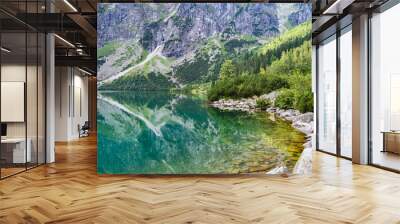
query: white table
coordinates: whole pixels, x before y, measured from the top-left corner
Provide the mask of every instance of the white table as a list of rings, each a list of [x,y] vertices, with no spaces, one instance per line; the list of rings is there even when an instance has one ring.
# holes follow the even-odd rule
[[[22,163],[31,162],[31,145],[32,143],[30,138],[27,138],[27,143],[28,143],[26,148],[27,150],[25,152],[25,138],[4,138],[6,139],[1,139],[1,144],[9,146],[9,145],[13,145],[13,163]]]

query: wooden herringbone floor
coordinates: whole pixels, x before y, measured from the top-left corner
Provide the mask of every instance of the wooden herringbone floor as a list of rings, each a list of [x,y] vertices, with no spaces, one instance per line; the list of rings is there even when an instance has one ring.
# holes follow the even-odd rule
[[[165,223],[371,223],[375,224],[400,223],[400,175],[371,167],[352,165],[349,161],[316,152],[314,153],[313,174],[307,177],[299,176],[288,177],[244,176],[224,176],[220,177],[204,176],[174,177],[102,176],[96,175],[96,139],[92,137],[80,141],[57,145],[57,163],[43,166],[19,175],[0,181],[0,223]]]

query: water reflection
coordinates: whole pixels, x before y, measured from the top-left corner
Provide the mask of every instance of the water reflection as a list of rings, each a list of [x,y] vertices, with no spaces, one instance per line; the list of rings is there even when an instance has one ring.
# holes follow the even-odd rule
[[[291,128],[288,123],[278,120],[273,120],[265,113],[227,112],[208,107],[205,101],[197,97],[165,92],[99,92],[98,100],[98,172],[114,174],[174,174],[241,173],[266,171],[278,166],[287,166],[289,170],[292,169],[302,150],[304,136]]]

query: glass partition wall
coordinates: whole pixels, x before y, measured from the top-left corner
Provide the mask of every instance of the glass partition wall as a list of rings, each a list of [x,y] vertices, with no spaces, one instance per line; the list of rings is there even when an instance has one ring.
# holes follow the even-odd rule
[[[369,164],[400,173],[400,64],[398,58],[400,50],[400,33],[396,30],[397,24],[400,19],[400,4],[390,4],[383,6],[369,17],[369,30],[368,34],[369,44],[369,68],[368,95],[369,103],[368,108],[369,119],[368,123],[369,129],[369,147]],[[317,46],[317,108],[317,149],[349,159],[352,158],[352,31],[351,24],[345,28],[337,32],[335,36],[324,41]]]
[[[352,158],[352,33],[352,29],[351,25],[341,31],[340,40],[339,58],[340,70],[339,90],[340,96],[339,116],[340,124],[340,155],[347,158]]]
[[[340,156],[348,159],[352,158],[352,80],[352,27],[349,25],[332,36],[321,42],[317,48],[317,102],[317,150]]]
[[[317,132],[318,149],[329,153],[336,154],[336,135],[337,131],[336,126],[336,86],[337,70],[336,62],[337,58],[336,54],[337,50],[336,41],[336,36],[333,36],[321,43],[318,48],[318,94],[317,98],[318,100],[318,111],[317,115],[318,123],[318,134]]]
[[[370,140],[372,144],[370,146],[370,162],[374,165],[393,170],[400,171],[400,102],[399,98],[400,94],[400,65],[398,57],[400,50],[400,43],[399,45],[400,34],[396,28],[400,19],[400,3],[381,13],[373,15],[371,19],[371,66],[370,89]]]
[[[7,14],[0,12],[0,45],[1,49],[0,64],[0,88],[1,92],[0,103],[1,138],[0,151],[0,179],[4,178],[37,166],[41,164],[45,163],[45,59],[46,55],[45,50],[45,34],[40,32]],[[18,6],[26,12],[38,12],[40,6],[25,2],[19,2]],[[39,0],[33,3],[38,4]]]

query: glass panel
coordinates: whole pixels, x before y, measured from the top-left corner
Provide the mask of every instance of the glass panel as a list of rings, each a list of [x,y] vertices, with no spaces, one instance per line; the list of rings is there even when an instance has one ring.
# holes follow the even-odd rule
[[[392,27],[397,27],[397,24],[400,19],[400,5],[397,5],[392,8],[380,14],[374,16],[371,21],[372,29],[372,52],[371,97],[371,115],[372,159],[372,163],[393,169],[400,170],[400,105],[398,97],[400,96],[400,64],[398,60],[398,52],[400,52],[400,46],[398,41],[400,37],[400,33]]]
[[[39,34],[38,56],[39,60],[38,67],[38,163],[41,164],[45,163],[45,56],[46,58],[45,49],[45,34]]]
[[[8,176],[25,170],[26,160],[30,161],[31,156],[30,155],[31,151],[26,151],[26,135],[25,102],[26,80],[27,69],[26,64],[26,32],[16,33],[2,33],[1,38],[2,48],[8,50],[1,50],[2,58],[1,65],[1,119],[3,132],[2,135],[1,145],[2,177]]]
[[[324,43],[319,46],[318,53],[318,115],[318,148],[321,150],[332,153],[336,153],[336,41],[334,36]]]
[[[1,103],[2,141],[0,145],[0,178],[8,176],[45,162],[45,76],[44,72],[45,58],[45,35],[31,29],[22,22],[12,18],[0,12],[1,52],[2,57],[0,61],[1,69]],[[33,13],[43,13],[45,9],[45,0],[38,1],[1,1],[0,6],[17,15],[22,17],[24,12]],[[39,17],[33,17],[34,20]]]
[[[27,91],[26,95],[27,97],[26,101],[27,107],[27,151],[31,150],[30,156],[30,160],[28,160],[27,167],[29,168],[37,166],[38,160],[38,141],[37,137],[38,129],[38,68],[38,33],[34,30],[27,29],[27,34]],[[38,4],[35,0],[31,2],[27,2],[26,13],[38,13]],[[31,20],[36,20],[39,18],[34,16]],[[31,21],[36,22],[38,21]]]
[[[27,105],[27,147],[28,151],[30,150],[28,162],[28,168],[33,167],[37,165],[37,160],[38,156],[37,151],[38,149],[37,144],[38,120],[37,118],[38,114],[37,99],[38,97],[37,92],[38,66],[37,68],[38,58],[38,51],[37,47],[38,43],[38,37],[36,32],[27,32],[28,44],[28,48],[27,79],[27,97],[26,101]]]
[[[340,151],[341,149],[341,155],[350,158],[352,157],[352,36],[351,27],[348,28],[351,30],[344,30],[340,38],[340,70],[341,68],[340,77],[340,112],[341,130],[340,134],[341,144]]]

